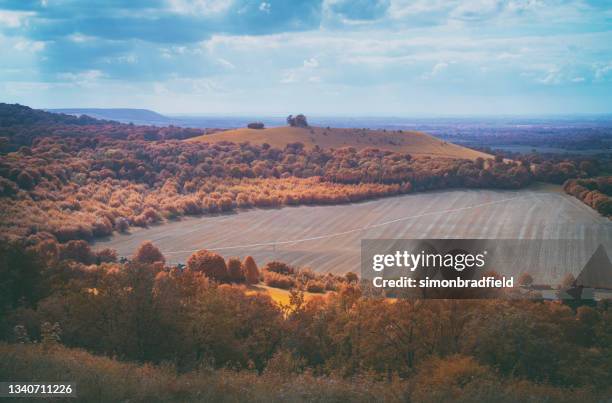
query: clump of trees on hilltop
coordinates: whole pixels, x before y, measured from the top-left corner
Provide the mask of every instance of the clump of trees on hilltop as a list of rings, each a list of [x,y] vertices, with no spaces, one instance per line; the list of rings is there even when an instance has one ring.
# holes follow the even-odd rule
[[[307,119],[305,115],[301,114],[299,114],[295,116],[289,115],[286,120],[288,125],[292,127],[304,127],[302,128],[308,127]]]

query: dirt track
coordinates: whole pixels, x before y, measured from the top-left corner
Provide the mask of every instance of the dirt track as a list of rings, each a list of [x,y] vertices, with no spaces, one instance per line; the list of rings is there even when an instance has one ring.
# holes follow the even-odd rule
[[[192,252],[198,249],[212,249],[226,257],[252,255],[260,265],[270,260],[278,259],[300,266],[307,266],[319,272],[336,272],[359,271],[360,255],[360,240],[370,238],[481,238],[504,239],[585,239],[594,249],[599,243],[612,244],[612,223],[575,199],[560,192],[558,188],[550,186],[517,191],[471,190],[442,191],[401,196],[348,205],[330,206],[306,206],[267,210],[255,209],[225,216],[188,218],[100,241],[95,244],[96,248],[108,247],[115,248],[121,256],[130,256],[142,241],[151,240],[159,247],[171,263],[185,262]],[[550,266],[535,278],[539,281],[555,281],[567,272],[577,273],[590,256],[591,250],[579,250],[564,256],[549,256]]]

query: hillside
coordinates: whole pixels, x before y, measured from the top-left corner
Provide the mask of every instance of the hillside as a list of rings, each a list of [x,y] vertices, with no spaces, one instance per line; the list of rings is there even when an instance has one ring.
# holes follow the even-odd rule
[[[244,128],[229,130],[213,134],[196,137],[188,140],[215,143],[224,141],[238,143],[249,141],[250,143],[259,145],[267,143],[276,148],[284,148],[287,144],[299,142],[304,144],[309,149],[317,145],[324,149],[348,147],[353,147],[358,150],[368,148],[375,148],[397,152],[407,152],[414,156],[424,156],[461,159],[492,158],[490,155],[450,143],[446,142],[424,133],[415,131],[389,131],[379,130],[312,127],[305,128],[284,126],[264,129],[260,130]]]
[[[66,114],[79,116],[84,115],[90,116],[97,119],[103,119],[112,120],[124,123],[147,124],[167,124],[172,121],[167,117],[151,110],[144,109],[122,108],[65,108],[61,109],[50,109],[49,112]]]
[[[18,150],[22,146],[31,146],[35,139],[40,137],[91,138],[101,136],[114,139],[140,139],[152,141],[175,139],[183,139],[201,135],[204,130],[192,128],[124,124],[113,120],[103,120],[84,114],[88,109],[79,109],[82,113],[69,114],[35,109],[23,105],[0,103],[0,154]],[[139,110],[144,113],[151,112],[145,110]]]
[[[59,113],[51,113],[41,110],[33,109],[27,106],[15,104],[0,103],[0,127],[30,126],[74,125],[80,126],[89,125],[104,125],[114,123],[109,121],[100,120],[84,115],[77,117],[70,114]]]

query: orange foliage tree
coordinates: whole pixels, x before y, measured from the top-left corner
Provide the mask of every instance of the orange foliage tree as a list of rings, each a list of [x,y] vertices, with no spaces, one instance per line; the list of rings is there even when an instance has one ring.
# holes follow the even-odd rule
[[[225,260],[219,254],[205,250],[199,250],[190,256],[187,262],[187,268],[193,271],[202,273],[211,279],[220,282],[228,281],[228,272]]]
[[[153,245],[151,241],[144,241],[139,247],[132,258],[135,261],[141,263],[146,263],[150,264],[159,262],[160,263],[165,264],[165,258],[161,252],[157,247]]]
[[[243,265],[244,275],[245,279],[248,284],[255,284],[259,283],[260,277],[259,270],[255,261],[252,256],[247,256],[244,260]]]

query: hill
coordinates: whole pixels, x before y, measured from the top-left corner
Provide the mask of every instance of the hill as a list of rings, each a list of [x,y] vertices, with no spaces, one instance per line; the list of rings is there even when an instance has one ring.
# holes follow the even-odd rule
[[[0,154],[15,151],[22,146],[30,147],[35,139],[42,137],[67,137],[80,138],[85,137],[92,138],[100,136],[115,139],[140,139],[152,141],[174,139],[184,139],[201,135],[203,130],[199,129],[168,126],[129,125],[113,120],[103,120],[84,114],[53,113],[48,111],[35,109],[23,105],[0,103]],[[87,109],[74,109],[73,111],[85,112]],[[145,113],[151,111],[141,110]]]
[[[361,129],[311,127],[304,128],[284,126],[264,129],[256,129],[240,128],[192,138],[187,140],[213,143],[226,142],[240,143],[247,142],[259,145],[266,143],[277,148],[283,148],[288,144],[299,142],[304,144],[306,148],[312,149],[317,145],[324,149],[348,147],[353,147],[357,149],[375,148],[397,152],[407,152],[414,156],[424,156],[461,159],[492,158],[491,155],[453,144],[444,141],[422,132],[412,131],[396,131]]]
[[[80,116],[85,115],[100,119],[105,119],[118,121],[124,123],[147,124],[168,124],[172,120],[165,116],[151,110],[145,109],[117,108],[65,108],[63,109],[49,109],[48,111],[56,113],[61,113]]]
[[[70,114],[58,113],[51,113],[41,110],[33,109],[27,106],[16,104],[12,104],[0,103],[0,127],[28,126],[41,125],[39,126],[61,125],[76,125],[80,126],[87,125],[105,125],[113,122],[97,120],[89,116],[83,115],[78,117]]]

